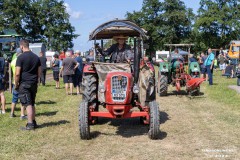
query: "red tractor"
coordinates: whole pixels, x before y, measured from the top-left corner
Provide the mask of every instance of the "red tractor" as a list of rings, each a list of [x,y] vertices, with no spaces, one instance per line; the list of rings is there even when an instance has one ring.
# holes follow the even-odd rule
[[[96,28],[89,36],[90,40],[101,40],[101,44],[103,48],[103,39],[110,39],[119,34],[128,36],[134,39],[133,48],[134,58],[132,63],[104,63],[95,61],[90,64],[86,64],[83,71],[83,94],[82,101],[79,108],[79,121],[80,139],[90,139],[90,125],[98,123],[98,117],[103,117],[115,119],[119,119],[139,117],[141,122],[149,125],[149,130],[148,135],[150,139],[157,139],[160,133],[160,118],[159,107],[155,100],[156,96],[155,89],[155,78],[154,69],[151,64],[144,59],[143,44],[143,39],[147,37],[145,31],[131,21],[125,20],[114,20],[105,23]],[[98,107],[102,106],[107,111],[100,111]],[[95,50],[94,56],[96,61],[97,51]],[[133,108],[138,108],[140,111],[133,111]]]

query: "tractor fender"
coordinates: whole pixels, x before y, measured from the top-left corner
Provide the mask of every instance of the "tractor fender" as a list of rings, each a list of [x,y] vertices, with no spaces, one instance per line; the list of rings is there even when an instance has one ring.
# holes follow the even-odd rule
[[[96,71],[94,67],[92,65],[86,64],[83,69],[83,73],[96,73]]]

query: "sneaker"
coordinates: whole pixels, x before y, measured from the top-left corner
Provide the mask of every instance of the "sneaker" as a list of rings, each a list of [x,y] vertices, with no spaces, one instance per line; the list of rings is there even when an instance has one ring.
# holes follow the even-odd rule
[[[10,114],[10,118],[13,118],[17,116],[13,113],[14,114]]]
[[[1,114],[5,114],[6,112],[1,110],[0,113]]]
[[[25,115],[21,116],[20,117],[21,120],[27,119],[27,116]]]
[[[34,124],[32,123],[26,123],[28,124],[24,127],[19,128],[22,130],[34,130],[35,128],[34,129]]]
[[[34,128],[38,128],[38,126],[35,119],[34,121],[33,119],[33,122]]]

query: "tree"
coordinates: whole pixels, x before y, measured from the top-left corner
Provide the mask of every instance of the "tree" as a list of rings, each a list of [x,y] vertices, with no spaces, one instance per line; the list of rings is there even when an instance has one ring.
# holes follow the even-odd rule
[[[143,5],[141,11],[137,12],[135,11],[132,13],[127,12],[126,16],[127,18],[127,19],[131,20],[146,30],[148,35],[149,35],[149,39],[145,42],[149,44],[149,47],[148,52],[152,52],[156,50],[160,47],[161,41],[161,34],[157,32],[160,30],[161,19],[160,15],[162,11],[162,3],[157,0],[144,0],[143,3]]]
[[[3,19],[4,21],[3,14],[3,0],[0,0],[0,25],[1,23],[0,27],[0,31],[4,30],[3,29],[3,25],[2,24],[4,23]]]
[[[9,1],[11,0],[3,0],[3,8],[2,13],[3,11],[4,27],[7,28],[13,28],[24,37],[31,40],[33,42],[42,42],[46,43],[49,48],[53,50],[61,50],[66,49],[74,47],[73,46],[72,40],[78,36],[77,34],[74,34],[75,28],[70,24],[69,19],[69,15],[66,11],[66,8],[63,0],[20,0],[22,1],[15,0]],[[0,5],[1,8],[1,2]],[[1,21],[1,15],[0,18]]]
[[[159,0],[144,0],[142,8],[140,12],[127,13],[126,17],[134,22],[143,28],[147,30],[147,34],[150,36],[147,42],[149,44],[149,48],[148,52],[153,52],[160,49],[164,49],[164,43],[175,43],[188,42],[192,29],[192,24],[194,15],[191,9],[187,8],[181,0],[166,0],[163,2],[159,2]]]
[[[23,35],[26,33],[24,29],[23,30],[22,22],[23,24],[23,19],[26,15],[25,10],[27,9],[27,5],[25,5],[29,3],[29,0],[20,0],[22,1],[16,0],[2,0],[2,6],[1,10],[2,14],[1,14],[2,16],[3,28],[8,29],[15,29],[17,33],[21,33]]]
[[[198,11],[198,15],[195,24],[195,31],[199,33],[198,37],[199,37],[204,45],[204,47],[209,47],[218,48],[228,45],[231,40],[239,38],[240,20],[239,15],[240,17],[240,7],[239,0],[201,0],[200,3],[200,7]],[[201,48],[201,46],[198,47]]]

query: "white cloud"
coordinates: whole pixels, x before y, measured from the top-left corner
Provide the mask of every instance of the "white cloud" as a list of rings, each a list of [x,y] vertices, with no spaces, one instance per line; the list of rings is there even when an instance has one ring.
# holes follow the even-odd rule
[[[66,7],[66,11],[70,16],[71,18],[75,19],[79,19],[81,16],[82,15],[81,12],[72,10],[69,4],[68,3],[64,3],[65,7]]]

